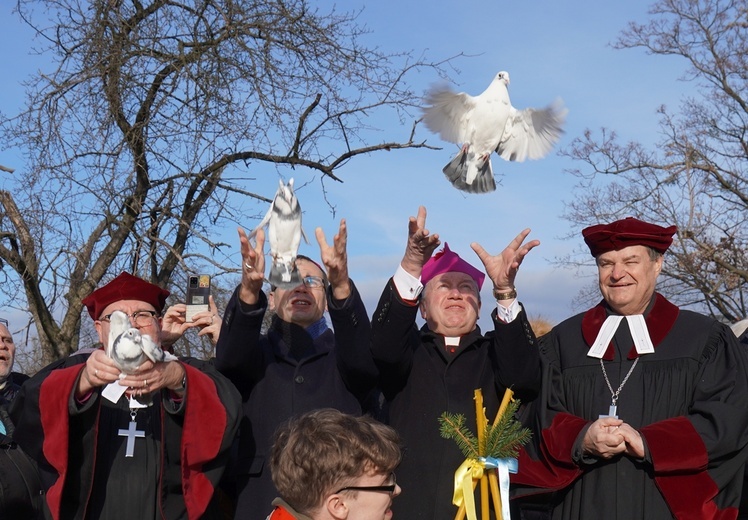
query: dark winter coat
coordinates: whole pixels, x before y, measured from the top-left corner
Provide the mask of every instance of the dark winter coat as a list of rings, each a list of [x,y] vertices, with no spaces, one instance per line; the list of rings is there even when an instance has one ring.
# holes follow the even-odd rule
[[[29,377],[16,373],[12,373],[5,386],[0,392],[0,420],[5,428],[6,434],[0,434],[0,518],[11,518],[26,519],[41,518],[42,504],[42,488],[36,464],[12,439],[13,425],[8,415],[7,410],[20,388],[20,383]]]
[[[478,327],[463,337],[454,354],[446,353],[443,336],[433,333],[425,326],[419,331],[415,324],[418,307],[403,302],[391,279],[381,296],[372,324],[372,352],[380,370],[381,384],[389,411],[389,422],[400,434],[405,444],[404,458],[397,471],[397,479],[404,492],[392,504],[395,518],[442,520],[452,520],[457,510],[451,503],[454,486],[454,473],[465,459],[455,443],[440,436],[439,416],[444,412],[463,414],[471,430],[475,430],[474,390],[481,388],[488,421],[493,422],[506,388],[511,387],[523,402],[533,399],[539,390],[541,372],[536,340],[524,311],[511,323],[505,324],[496,318],[496,311],[492,314],[495,330],[483,336]]]
[[[363,303],[352,281],[352,295],[344,301],[334,301],[328,289],[328,309],[334,331],[329,329],[314,339],[302,328],[275,317],[266,336],[260,333],[267,302],[265,294],[260,292],[260,302],[252,307],[242,304],[236,291],[228,303],[216,352],[216,367],[233,381],[242,394],[244,414],[238,441],[238,458],[235,470],[239,495],[235,518],[245,520],[264,520],[272,510],[271,502],[277,495],[269,470],[269,455],[274,432],[281,423],[294,416],[319,408],[332,407],[347,413],[359,415],[376,382],[376,369],[370,354],[370,322]],[[290,345],[303,354],[296,357],[290,354]]]

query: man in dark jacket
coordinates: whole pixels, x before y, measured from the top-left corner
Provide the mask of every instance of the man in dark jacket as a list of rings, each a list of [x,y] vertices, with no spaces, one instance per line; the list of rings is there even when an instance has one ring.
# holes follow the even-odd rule
[[[444,412],[464,414],[469,425],[475,422],[474,389],[482,389],[487,416],[492,422],[506,388],[512,387],[517,398],[528,401],[536,396],[540,379],[540,364],[534,336],[524,311],[517,301],[514,280],[519,266],[526,254],[540,243],[536,239],[523,245],[529,229],[518,235],[500,255],[491,256],[476,242],[472,246],[482,262],[493,285],[494,296],[499,304],[492,314],[495,330],[484,336],[477,325],[480,306],[480,291],[485,275],[446,247],[431,258],[439,242],[438,235],[430,235],[425,228],[426,210],[421,207],[416,218],[411,217],[406,252],[396,274],[388,283],[379,302],[372,325],[372,349],[381,373],[381,384],[389,409],[390,422],[406,443],[403,461],[398,469],[398,480],[405,490],[393,507],[396,518],[450,520],[455,516],[456,508],[452,505],[454,474],[465,458],[453,441],[440,438],[438,417]],[[420,331],[414,326],[419,307],[426,324]]]
[[[28,519],[41,517],[41,486],[35,462],[12,440],[13,426],[8,415],[7,410],[19,389],[22,382],[29,377],[12,371],[15,354],[15,345],[6,320],[0,318],[0,518],[21,518]]]
[[[320,408],[334,408],[353,415],[362,414],[362,404],[376,383],[376,368],[370,354],[370,323],[366,310],[353,282],[348,277],[346,245],[347,233],[344,219],[332,246],[328,246],[321,228],[315,231],[326,271],[308,257],[297,256],[296,264],[303,283],[292,289],[273,288],[269,295],[270,306],[276,313],[266,335],[261,335],[263,316],[269,304],[268,299],[262,291],[265,265],[263,253],[264,233],[259,230],[254,249],[243,230],[239,230],[243,267],[242,281],[228,304],[216,350],[216,367],[233,381],[242,394],[245,416],[240,429],[236,469],[238,496],[236,518],[244,520],[264,520],[272,510],[271,502],[278,494],[272,482],[268,464],[273,435],[277,427],[291,417]],[[335,332],[327,326],[324,313],[327,307]]]

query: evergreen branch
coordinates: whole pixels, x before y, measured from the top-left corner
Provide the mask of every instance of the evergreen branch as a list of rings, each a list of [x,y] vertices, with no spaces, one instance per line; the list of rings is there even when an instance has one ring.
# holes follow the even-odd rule
[[[531,431],[527,428],[522,427],[521,423],[515,419],[515,415],[520,405],[519,400],[510,401],[506,410],[499,420],[493,425],[488,427],[486,435],[486,454],[491,457],[498,458],[508,458],[517,457],[520,446],[525,444],[531,439]]]
[[[465,427],[465,417],[460,414],[452,414],[445,412],[439,417],[440,427],[440,435],[444,438],[454,440],[465,457],[475,459],[481,456],[478,450],[478,439],[472,432]]]

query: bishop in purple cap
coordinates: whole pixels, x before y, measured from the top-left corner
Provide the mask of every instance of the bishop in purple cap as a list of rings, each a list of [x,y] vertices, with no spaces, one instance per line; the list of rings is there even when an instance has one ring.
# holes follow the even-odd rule
[[[470,244],[482,263],[482,269],[472,265],[445,244],[443,249],[432,255],[440,244],[439,236],[426,230],[426,209],[420,206],[417,216],[410,218],[406,252],[396,272],[385,288],[372,321],[372,352],[380,368],[382,389],[388,406],[390,422],[404,439],[407,454],[398,469],[398,481],[404,488],[419,491],[401,495],[392,507],[396,517],[433,519],[454,518],[455,508],[450,501],[454,490],[454,472],[465,459],[450,441],[439,436],[438,417],[445,412],[474,416],[474,390],[482,389],[487,416],[494,417],[506,389],[511,387],[519,399],[529,401],[537,394],[540,377],[539,356],[535,338],[522,305],[518,302],[515,281],[517,271],[524,258],[540,241],[525,241],[531,230],[525,229],[498,255],[491,255],[477,243]],[[492,282],[496,307],[492,314],[493,330],[484,335],[477,323],[481,306],[480,291],[486,277]],[[416,326],[418,311],[426,324],[419,330]]]

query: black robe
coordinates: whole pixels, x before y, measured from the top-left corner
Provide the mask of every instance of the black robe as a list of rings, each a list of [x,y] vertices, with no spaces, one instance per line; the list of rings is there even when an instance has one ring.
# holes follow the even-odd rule
[[[590,424],[609,409],[612,395],[605,381],[599,359],[586,356],[608,313],[603,303],[558,325],[540,343],[544,369],[542,397],[537,402],[535,442],[519,456],[519,474],[511,476],[516,497],[549,492],[553,519],[604,518],[609,519],[736,518],[748,440],[748,360],[728,327],[702,315],[679,309],[657,293],[644,317],[656,352],[642,355],[620,393],[616,415],[641,433],[645,447],[644,461],[620,455],[607,461],[581,455],[581,441]],[[626,320],[622,322],[602,360],[614,391],[618,388],[637,356]]]
[[[512,387],[516,397],[526,403],[536,396],[540,381],[540,363],[535,338],[524,311],[510,323],[503,323],[492,313],[495,330],[483,336],[478,327],[460,339],[459,347],[451,355],[446,352],[443,336],[433,333],[425,326],[419,331],[414,324],[419,307],[403,302],[391,279],[382,295],[372,321],[372,352],[380,368],[382,389],[387,402],[390,424],[398,431],[405,445],[403,460],[397,470],[397,479],[403,490],[393,503],[394,518],[413,519],[453,520],[457,509],[452,503],[455,472],[465,459],[455,442],[441,437],[439,419],[443,412],[463,414],[468,425],[475,425],[474,390],[481,388],[488,420],[493,422],[506,388]]]
[[[54,519],[115,518],[132,519],[218,518],[214,492],[225,466],[230,446],[238,426],[240,412],[238,391],[208,363],[188,358],[180,359],[186,371],[187,389],[182,400],[167,391],[154,392],[152,406],[138,410],[136,418],[137,429],[145,432],[145,438],[135,438],[134,457],[125,458],[126,438],[119,435],[119,429],[127,429],[131,418],[125,395],[114,405],[100,395],[100,389],[91,393],[87,401],[80,403],[74,398],[74,391],[88,355],[80,354],[54,363],[41,371],[23,386],[12,406],[11,415],[16,426],[15,437],[28,454],[37,460],[46,494],[47,513]]]

